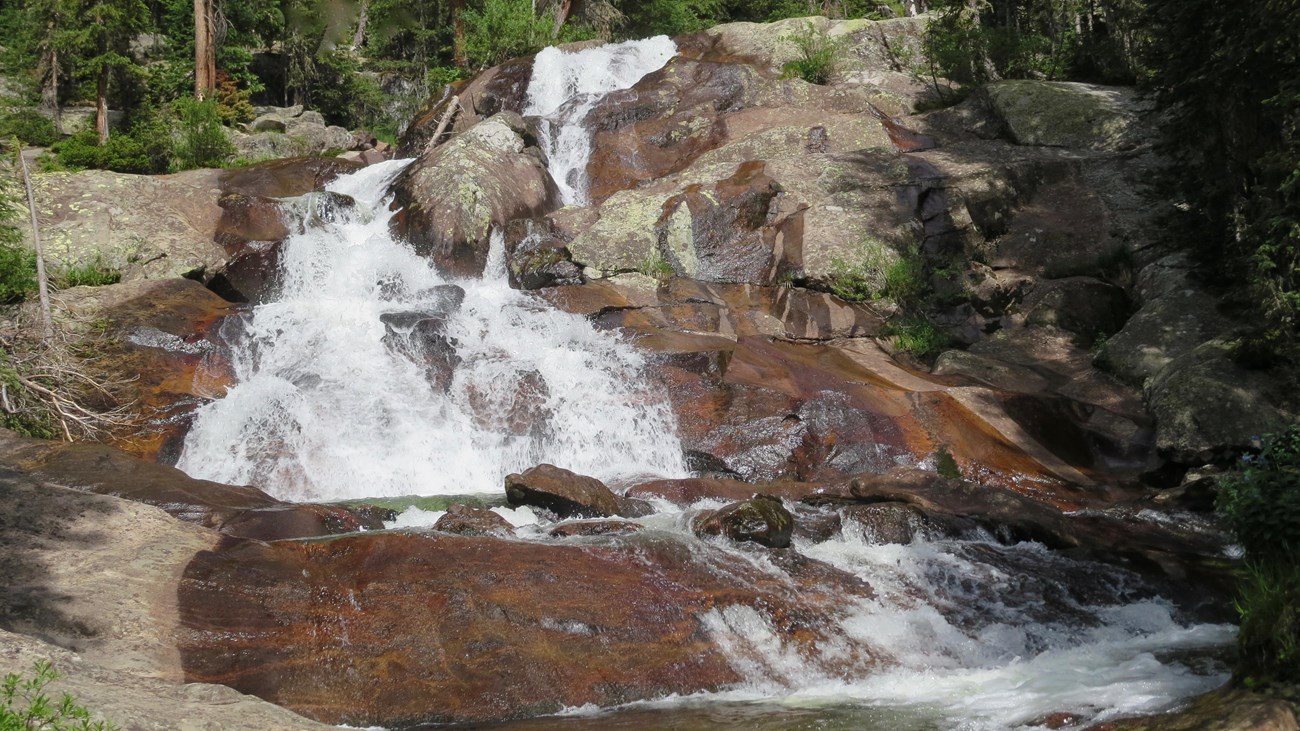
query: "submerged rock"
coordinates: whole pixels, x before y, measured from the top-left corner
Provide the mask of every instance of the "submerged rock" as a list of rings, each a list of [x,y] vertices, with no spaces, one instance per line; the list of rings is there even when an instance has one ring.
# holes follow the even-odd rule
[[[488,509],[460,504],[449,506],[445,514],[434,523],[433,530],[467,536],[482,536],[487,535],[514,536],[514,528],[505,518]]]
[[[734,541],[747,541],[774,548],[789,548],[795,520],[779,498],[760,494],[748,500],[697,516],[693,521],[692,528],[699,535],[723,535]]]
[[[609,517],[613,516],[638,517],[653,512],[649,504],[641,500],[619,496],[597,479],[577,474],[565,469],[544,463],[519,474],[510,474],[505,479],[506,497],[511,506],[527,505],[548,510],[560,517]]]

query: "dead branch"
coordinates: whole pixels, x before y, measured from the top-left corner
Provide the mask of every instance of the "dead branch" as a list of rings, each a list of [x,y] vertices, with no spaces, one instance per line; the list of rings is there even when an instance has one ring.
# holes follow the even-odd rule
[[[39,232],[38,215],[31,179],[24,154],[23,145],[19,144],[17,152],[22,173],[30,215],[34,245],[36,253],[37,279],[39,298],[42,317],[44,338],[48,343],[53,337],[53,324],[51,312],[43,247]]]

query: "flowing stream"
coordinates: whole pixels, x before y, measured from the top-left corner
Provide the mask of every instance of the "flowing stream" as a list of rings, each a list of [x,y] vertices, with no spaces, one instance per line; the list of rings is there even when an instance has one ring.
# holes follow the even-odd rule
[[[388,185],[407,162],[393,160],[336,180],[328,189],[356,200],[353,207],[303,200],[307,224],[285,243],[278,294],[226,330],[238,385],[199,412],[177,466],[194,476],[234,484],[256,484],[282,499],[321,501],[383,496],[501,493],[503,476],[546,461],[608,481],[687,475],[673,417],[664,394],[647,385],[644,356],[614,334],[596,330],[586,319],[553,310],[506,284],[500,238],[495,236],[487,273],[479,280],[449,280],[391,236]],[[846,600],[828,640],[811,656],[783,646],[769,619],[749,607],[719,606],[705,616],[705,630],[747,682],[724,693],[667,698],[616,709],[574,708],[562,716],[504,725],[520,729],[580,728],[993,730],[1031,727],[1051,714],[1072,713],[1089,722],[1164,708],[1223,682],[1226,670],[1214,658],[1232,641],[1232,626],[1194,622],[1128,571],[1060,557],[1034,544],[1003,546],[984,535],[881,546],[846,528],[845,535],[822,543],[796,543],[796,550],[863,578],[876,590],[875,598]],[[629,86],[673,57],[673,42],[660,38],[568,53],[549,48],[537,57],[527,113],[542,118],[548,163],[569,204],[586,202],[585,170],[592,136],[581,122],[603,94]],[[674,532],[700,550],[738,550],[695,538],[686,528],[691,513],[664,503],[642,522],[648,529]],[[838,660],[865,648],[881,660],[879,669],[854,680],[832,670]],[[528,540],[547,540],[532,511],[500,509]],[[440,514],[410,508],[393,527],[429,526]]]

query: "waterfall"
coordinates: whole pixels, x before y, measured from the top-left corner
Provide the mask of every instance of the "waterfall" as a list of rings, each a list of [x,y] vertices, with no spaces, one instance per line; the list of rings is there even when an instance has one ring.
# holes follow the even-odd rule
[[[540,117],[539,134],[549,170],[561,192],[562,200],[566,205],[584,205],[589,202],[586,170],[592,147],[592,133],[584,124],[587,115],[599,100],[612,91],[629,88],[646,75],[663,67],[677,52],[675,43],[664,35],[653,38],[606,45],[569,53],[551,46],[538,53],[533,66],[533,73],[527,92],[529,102],[523,114]]]
[[[667,398],[645,386],[643,356],[612,333],[596,331],[585,318],[557,311],[508,286],[499,263],[483,279],[450,282],[389,233],[388,183],[407,163],[396,161],[372,166],[333,182],[328,190],[355,198],[355,208],[332,211],[284,242],[279,296],[226,327],[237,383],[224,398],[200,408],[177,466],[191,475],[231,484],[256,484],[281,499],[326,501],[362,497],[500,492],[504,475],[546,462],[611,481],[642,475],[679,476],[686,472]],[[502,259],[500,235],[496,235],[491,261]]]

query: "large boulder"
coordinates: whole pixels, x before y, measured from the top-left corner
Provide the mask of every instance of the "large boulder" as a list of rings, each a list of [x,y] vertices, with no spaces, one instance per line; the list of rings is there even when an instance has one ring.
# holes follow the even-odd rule
[[[232,131],[230,135],[240,157],[258,160],[320,155],[328,152],[351,149],[354,144],[354,134],[341,126],[329,125],[319,112],[302,109],[302,104],[289,107],[274,107],[260,108],[258,116],[244,127],[244,132]]]
[[[699,515],[694,519],[692,528],[700,536],[721,535],[735,541],[749,541],[773,548],[789,548],[795,520],[779,498],[760,494],[750,499]]]
[[[1139,101],[1135,89],[1123,87],[1110,87],[1072,82],[1053,82],[1034,80],[1015,80],[998,82],[988,85],[985,90],[989,103],[1004,123],[1012,139],[1022,145],[1073,147],[1107,151],[1131,148],[1143,141],[1144,132],[1140,123],[1140,115],[1147,108]]]
[[[54,275],[74,267],[94,265],[119,273],[124,281],[187,276],[202,276],[219,268],[225,262],[226,253],[213,239],[222,210],[218,205],[221,170],[197,170],[162,176],[133,175],[100,170],[76,172],[37,173],[33,177],[36,205],[42,221],[41,234],[47,260]]]
[[[395,203],[402,210],[394,220],[395,232],[412,243],[418,252],[431,258],[443,271],[460,276],[478,276],[484,271],[491,229],[516,219],[539,217],[553,209],[559,196],[537,148],[525,145],[523,120],[513,113],[502,113],[485,120],[444,145],[431,148],[401,174],[394,185]]]

